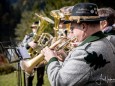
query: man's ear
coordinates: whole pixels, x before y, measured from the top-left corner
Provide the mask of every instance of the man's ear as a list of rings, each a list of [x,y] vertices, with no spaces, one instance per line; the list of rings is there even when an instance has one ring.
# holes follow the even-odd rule
[[[84,31],[86,31],[88,29],[88,25],[85,23],[83,23],[82,22],[81,27],[80,29]]]
[[[105,20],[101,21],[100,22],[100,29],[102,30],[106,27],[108,26],[108,22]]]
[[[106,27],[108,24],[106,20],[104,20],[103,23],[103,27]]]

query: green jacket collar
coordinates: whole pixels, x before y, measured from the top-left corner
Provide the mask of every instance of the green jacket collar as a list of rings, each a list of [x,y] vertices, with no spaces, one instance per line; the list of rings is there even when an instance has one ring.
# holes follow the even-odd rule
[[[99,31],[95,33],[84,40],[79,46],[81,46],[87,43],[95,41],[103,38],[107,36],[105,35],[100,31]]]

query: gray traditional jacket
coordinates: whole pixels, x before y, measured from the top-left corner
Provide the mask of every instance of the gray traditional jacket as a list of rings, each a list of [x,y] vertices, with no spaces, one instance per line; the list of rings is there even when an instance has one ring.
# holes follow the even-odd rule
[[[114,46],[115,48],[115,35],[108,35],[107,38]]]
[[[109,39],[110,41],[115,47],[115,31],[113,26],[109,26],[105,28],[104,31],[101,31],[105,34],[108,35],[107,37],[108,41]]]
[[[31,33],[27,35],[26,34],[22,42],[22,46],[26,47],[26,49],[29,49],[31,47],[27,44],[33,40],[34,33]]]
[[[51,86],[115,86],[115,49],[112,44],[105,36],[102,32],[98,32],[89,37],[85,40],[84,41],[81,45],[73,49],[66,58],[62,65],[61,66],[59,62],[55,57],[50,59],[47,66],[47,72],[49,80],[51,84]]]

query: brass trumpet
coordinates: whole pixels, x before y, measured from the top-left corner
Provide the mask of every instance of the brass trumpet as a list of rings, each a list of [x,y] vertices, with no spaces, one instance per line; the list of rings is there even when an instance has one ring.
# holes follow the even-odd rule
[[[34,42],[37,43],[39,39],[41,34],[48,25],[49,23],[54,24],[54,21],[47,17],[42,17],[44,16],[38,15],[36,12],[35,15],[39,18],[40,22],[39,27],[38,27],[36,35],[33,37]],[[34,56],[36,53],[36,51],[32,48],[30,47],[28,50],[29,55],[32,57],[34,57]]]
[[[69,18],[71,14],[73,7],[74,6],[65,6],[67,7],[62,7],[60,10],[64,15],[65,20],[69,20]],[[67,24],[66,25],[68,32],[70,31],[70,24],[71,23]]]
[[[38,55],[45,46],[50,46],[52,41],[53,37],[51,34],[47,33],[42,33],[39,38],[37,42],[37,45],[35,49],[34,48],[35,54],[34,52],[34,57]]]
[[[59,25],[60,19],[64,17],[63,13],[61,12],[59,11],[61,10],[54,10],[50,12],[50,14],[53,18],[54,16],[54,22],[55,24],[54,29],[55,33],[54,31],[56,39],[57,41],[58,38],[58,33],[57,33],[59,30]]]
[[[44,56],[41,52],[39,55],[29,60],[25,61],[23,60],[20,62],[22,70],[23,70],[29,74],[31,74],[33,69],[34,69],[36,65],[37,65],[44,60],[44,59],[43,55]],[[50,49],[54,49],[56,46],[62,42],[63,38],[61,38],[49,47]],[[64,43],[63,44],[63,45],[59,47],[61,48],[58,48],[58,50],[63,48],[64,47],[69,43],[74,40],[75,40],[75,36],[74,38],[70,39]]]

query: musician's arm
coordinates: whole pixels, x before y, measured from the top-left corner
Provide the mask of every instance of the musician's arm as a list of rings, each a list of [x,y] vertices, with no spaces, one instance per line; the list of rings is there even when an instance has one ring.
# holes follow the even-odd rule
[[[51,84],[51,86],[73,86],[73,84],[80,80],[83,76],[84,75],[88,72],[90,68],[89,67],[84,60],[84,57],[88,54],[83,50],[79,50],[81,51],[77,51],[77,53],[75,52],[70,55],[67,57],[66,58],[63,64],[61,66],[57,58],[54,57],[49,60],[47,68],[47,72],[49,80]]]

